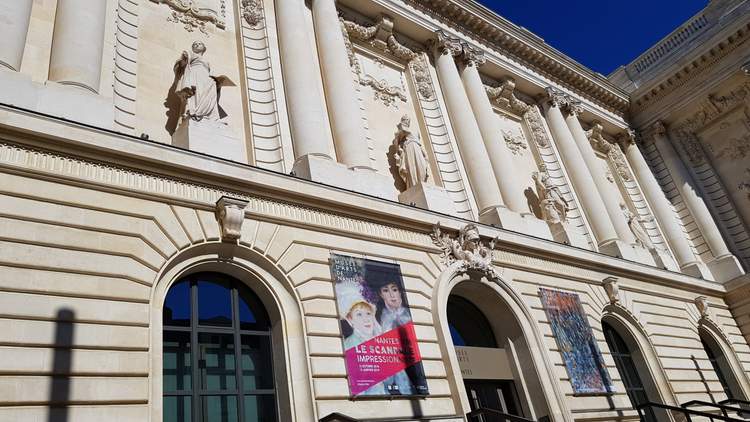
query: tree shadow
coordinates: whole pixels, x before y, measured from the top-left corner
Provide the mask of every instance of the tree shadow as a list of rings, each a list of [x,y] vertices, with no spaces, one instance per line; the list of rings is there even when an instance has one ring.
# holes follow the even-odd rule
[[[74,334],[74,322],[75,314],[73,310],[67,308],[63,308],[57,311],[56,320],[54,350],[52,373],[50,379],[50,390],[48,422],[67,422],[69,418],[70,386],[70,378],[72,366],[72,350]]]
[[[704,385],[706,392],[709,396],[711,403],[716,403],[716,400],[713,395],[706,379],[701,369],[697,359],[694,355],[691,355],[691,360],[692,360],[698,374],[699,374],[701,382]]]

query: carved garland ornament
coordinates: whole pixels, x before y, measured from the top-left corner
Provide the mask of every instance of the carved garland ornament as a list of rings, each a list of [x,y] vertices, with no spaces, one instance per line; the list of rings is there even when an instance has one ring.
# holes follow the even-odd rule
[[[407,101],[404,87],[393,86],[384,81],[379,81],[369,76],[364,74],[355,54],[351,40],[353,39],[365,44],[378,51],[389,54],[402,61],[407,62],[412,72],[418,93],[425,99],[430,99],[435,95],[430,82],[430,76],[422,55],[405,46],[398,41],[393,33],[393,19],[386,15],[382,15],[379,21],[374,26],[366,26],[341,18],[341,22],[351,66],[358,77],[358,81],[361,85],[371,87],[375,93],[375,98],[383,102],[387,106],[393,105],[397,99],[403,102]]]
[[[218,28],[225,29],[226,5],[226,0],[215,0],[218,4],[218,10],[213,9],[198,5],[195,0],[150,0],[153,2],[169,6],[172,10],[171,16],[167,20],[171,22],[183,24],[186,31],[191,32],[197,29],[203,33],[208,34],[206,23],[211,22]]]
[[[502,130],[502,134],[507,147],[515,155],[523,155],[524,151],[528,149],[528,147],[523,135],[519,134],[515,134],[511,131],[507,130]]]
[[[692,164],[697,165],[703,164],[706,160],[705,154],[696,133],[728,111],[746,102],[750,97],[750,82],[747,82],[725,96],[708,95],[706,100],[703,103],[700,110],[687,119],[680,125],[674,128],[672,133],[674,138],[678,140]]]
[[[503,78],[498,86],[484,86],[490,101],[502,108],[522,116],[529,130],[534,141],[538,146],[543,148],[549,146],[549,141],[547,133],[542,122],[542,117],[538,109],[517,98],[515,94],[515,88],[516,84],[514,79],[510,77]],[[513,151],[511,145],[508,147]],[[524,143],[524,150],[526,145]]]
[[[442,261],[447,267],[459,263],[458,272],[465,273],[472,271],[476,271],[482,273],[489,281],[500,282],[501,278],[500,273],[492,266],[493,252],[497,238],[485,243],[481,239],[477,226],[470,223],[461,228],[456,238],[451,237],[448,233],[443,233],[440,224],[438,223],[433,226],[433,230],[431,237],[435,245],[442,249]]]

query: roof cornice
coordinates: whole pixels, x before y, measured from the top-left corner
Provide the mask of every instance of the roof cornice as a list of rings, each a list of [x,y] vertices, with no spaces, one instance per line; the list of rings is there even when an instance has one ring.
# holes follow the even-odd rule
[[[494,48],[501,53],[509,55],[535,70],[549,77],[569,89],[587,98],[612,111],[623,114],[628,111],[630,102],[628,93],[612,83],[604,76],[595,72],[548,45],[540,38],[526,29],[514,24],[473,0],[402,0],[406,3],[428,14],[450,27],[466,33]]]

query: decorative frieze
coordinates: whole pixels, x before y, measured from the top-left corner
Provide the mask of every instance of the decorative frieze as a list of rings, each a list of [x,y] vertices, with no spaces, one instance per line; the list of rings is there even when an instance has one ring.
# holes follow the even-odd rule
[[[191,32],[197,29],[207,35],[206,23],[212,23],[218,28],[225,29],[226,5],[226,0],[214,0],[211,2],[201,2],[199,6],[195,0],[150,0],[153,2],[168,5],[172,11],[171,15],[167,20],[171,22],[183,24],[186,31]]]

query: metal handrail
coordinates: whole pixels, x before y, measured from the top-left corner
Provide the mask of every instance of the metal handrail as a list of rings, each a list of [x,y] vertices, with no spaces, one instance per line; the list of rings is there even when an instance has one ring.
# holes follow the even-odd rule
[[[680,405],[684,408],[695,406],[714,407],[720,409],[724,416],[729,416],[728,412],[736,412],[740,414],[744,411],[738,407],[729,406],[725,404],[719,403],[709,402],[698,400],[692,400]]]
[[[636,409],[643,421],[643,410],[647,408],[653,409],[662,409],[683,414],[686,418],[687,422],[692,422],[691,416],[696,416],[706,418],[713,422],[713,421],[736,422],[746,422],[745,420],[696,410],[691,410],[686,408],[662,404],[660,403],[649,402],[638,405]]]
[[[501,422],[534,422],[534,421],[519,416],[507,414],[502,412],[495,409],[483,408],[479,408],[468,413],[466,418],[472,418],[482,416],[487,416],[491,415],[501,418]]]
[[[395,422],[418,421],[425,421],[442,420],[463,418],[463,415],[439,415],[435,416],[413,417],[391,418],[378,418],[360,419],[336,412],[333,412],[319,419],[319,422]]]
[[[750,405],[750,401],[740,399],[736,399],[732,398],[730,399],[726,399],[718,402],[719,404],[732,403],[743,405]]]

